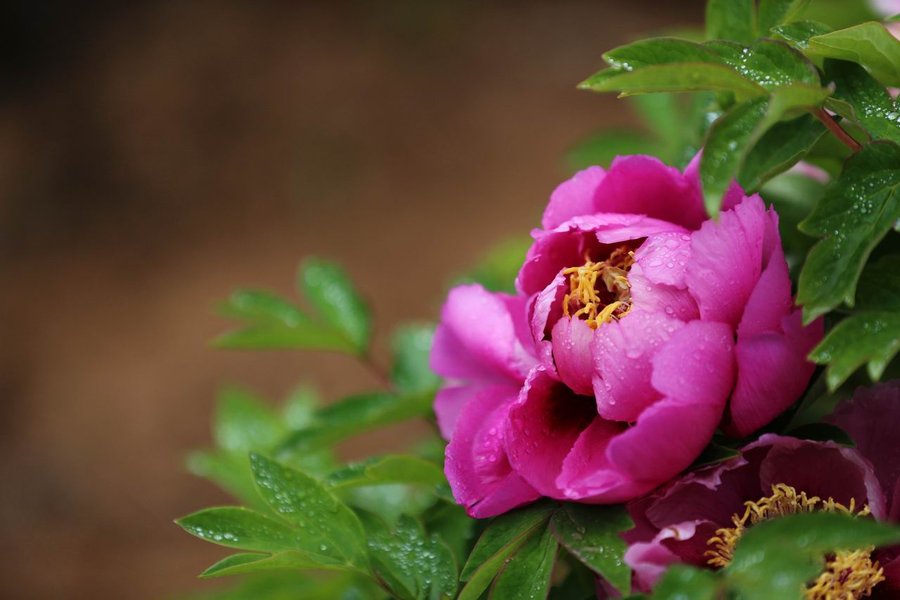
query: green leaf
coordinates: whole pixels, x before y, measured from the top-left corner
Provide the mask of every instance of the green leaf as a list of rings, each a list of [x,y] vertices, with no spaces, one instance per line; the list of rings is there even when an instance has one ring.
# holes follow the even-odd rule
[[[757,17],[759,31],[765,33],[775,26],[792,21],[806,8],[811,0],[760,0],[759,3]]]
[[[771,31],[776,36],[786,41],[796,48],[803,50],[807,48],[809,39],[813,37],[827,33],[832,30],[829,26],[815,21],[799,21],[776,27]]]
[[[683,564],[675,564],[668,568],[662,578],[654,589],[653,600],[713,600],[719,597],[720,582],[717,573]]]
[[[469,517],[462,506],[451,502],[436,504],[424,513],[423,517],[427,530],[433,534],[439,536],[453,552],[457,564],[461,565],[465,562],[470,548],[470,540],[473,534],[475,520]]]
[[[830,389],[835,390],[858,368],[865,363],[872,381],[878,381],[887,366],[900,350],[900,311],[866,311],[852,315],[837,324],[810,354],[809,358],[819,364],[827,364],[827,381]]]
[[[724,65],[698,62],[677,63],[648,66],[632,72],[615,69],[608,69],[595,74],[580,84],[578,88],[601,92],[617,91],[624,95],[657,92],[683,92],[708,90],[733,92],[743,98],[750,98],[764,94],[764,88],[745,78],[732,69]]]
[[[884,87],[875,80],[861,67],[853,63],[835,60],[826,60],[824,64],[825,77],[835,85],[834,101],[826,104],[829,108],[843,117],[861,125],[871,137],[900,143],[900,109]]]
[[[787,170],[801,160],[824,134],[826,130],[822,123],[810,115],[805,115],[789,121],[777,123],[765,133],[746,155],[738,175],[738,181],[747,193],[757,192],[769,179]]]
[[[220,391],[218,398],[218,406],[214,424],[214,437],[218,446],[225,450],[245,453],[250,450],[268,447],[276,443],[285,434],[285,427],[276,413],[267,406],[262,399],[249,391],[238,387],[228,387]]]
[[[709,131],[700,165],[700,174],[707,211],[712,216],[718,215],[723,195],[739,170],[743,153],[766,115],[768,104],[768,98],[757,98],[734,107],[727,113],[715,121]]]
[[[737,589],[743,600],[766,600],[795,597],[801,593],[807,581],[821,571],[823,556],[838,549],[886,545],[900,541],[900,528],[880,523],[868,518],[857,518],[841,513],[814,512],[794,515],[759,523],[746,531],[737,545],[731,562],[723,571],[728,583]]]
[[[318,349],[348,352],[353,350],[347,339],[331,327],[315,322],[292,303],[271,292],[258,290],[238,290],[219,308],[219,312],[227,317],[248,321],[247,327],[229,332],[217,338],[214,343],[217,347],[235,349]]]
[[[313,557],[305,553],[292,551],[286,551],[273,554],[241,553],[229,556],[206,569],[200,576],[206,578],[226,576],[250,573],[254,572],[287,569],[293,570],[316,569],[345,569],[346,565],[327,561],[323,562],[320,557]]]
[[[329,487],[336,488],[375,485],[390,483],[404,483],[437,486],[445,480],[442,469],[433,463],[414,456],[402,455],[389,455],[382,457],[376,457],[363,462],[351,465],[333,473],[327,478],[326,483]]]
[[[296,470],[286,467],[253,452],[250,458],[255,481],[261,495],[274,511],[297,529],[297,540],[294,548],[316,555],[338,560],[357,566],[364,565],[367,560],[362,526],[355,514],[320,483],[314,479]]]
[[[611,67],[624,71],[634,71],[648,66],[678,63],[711,63],[716,64],[720,62],[716,53],[701,44],[677,38],[649,38],[618,47],[603,54],[604,59]]]
[[[855,62],[867,68],[878,80],[887,85],[894,86],[900,85],[900,42],[889,33],[883,24],[872,21],[813,37],[808,40],[807,52],[811,55]]]
[[[844,302],[851,307],[854,303],[857,280],[869,254],[900,217],[900,199],[896,193],[900,178],[900,146],[889,142],[877,142],[866,146],[847,160],[840,178],[834,182],[813,212],[800,226],[803,232],[824,238],[812,248],[799,278],[798,303],[803,305],[804,319],[807,323]]]
[[[629,591],[631,579],[631,570],[624,562],[623,557],[628,545],[618,534],[632,527],[633,523],[623,506],[600,507],[575,504],[566,504],[555,513],[551,521],[551,528],[557,539],[569,552],[584,564],[599,574],[623,594]]]
[[[396,597],[419,600],[435,600],[452,598],[456,592],[457,582],[457,572],[453,554],[440,538],[427,536],[421,524],[411,517],[403,515],[392,529],[375,516],[366,518],[367,539],[374,569],[379,578],[386,582]]]
[[[335,264],[312,259],[306,261],[301,267],[299,275],[300,287],[305,296],[321,316],[326,324],[342,334],[357,352],[361,354],[367,352],[371,331],[370,312],[344,271]]]
[[[286,524],[275,520],[252,510],[240,507],[217,507],[202,510],[177,520],[177,524],[193,535],[212,543],[238,549],[269,552],[276,552],[297,549],[296,532]]]
[[[396,395],[384,392],[375,392],[351,397],[323,408],[316,413],[314,426],[290,434],[278,448],[278,452],[307,452],[331,446],[344,439],[371,429],[427,414],[432,409],[433,393],[420,393]]]
[[[747,79],[768,90],[773,90],[786,86],[807,86],[815,88],[822,87],[816,67],[802,54],[784,42],[765,39],[755,42],[748,47],[729,42],[710,42],[705,45],[715,52],[721,61]]]
[[[495,579],[489,594],[490,600],[530,600],[547,597],[550,586],[550,578],[555,561],[558,544],[549,528],[539,535],[534,535],[527,539],[513,556],[507,562]]]
[[[440,383],[440,378],[431,370],[429,361],[434,331],[434,325],[425,326],[408,326],[397,329],[392,338],[393,360],[391,371],[391,379],[398,391],[402,393],[425,392],[436,389]]]
[[[539,503],[532,506],[507,513],[494,519],[482,534],[469,556],[468,560],[461,573],[460,580],[468,582],[460,593],[458,600],[477,600],[503,566],[506,560],[518,550],[529,539],[545,526],[554,507],[546,503]]]
[[[282,419],[286,427],[291,430],[295,430],[308,427],[313,424],[315,417],[315,413],[321,402],[319,395],[313,387],[301,385],[291,391],[284,402]]]
[[[861,310],[880,310],[896,312],[900,312],[900,254],[888,254],[868,263],[862,274],[858,285],[857,302],[857,308]]]
[[[708,39],[726,39],[744,43],[751,43],[756,37],[756,17],[753,0],[707,0],[705,20]]]

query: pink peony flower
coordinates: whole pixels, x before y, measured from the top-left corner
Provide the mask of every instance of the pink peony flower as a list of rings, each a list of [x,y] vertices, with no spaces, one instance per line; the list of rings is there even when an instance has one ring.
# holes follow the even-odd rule
[[[598,503],[621,502],[645,493],[677,475],[697,457],[720,425],[731,434],[742,436],[757,430],[789,406],[804,389],[813,368],[804,357],[821,336],[821,322],[804,329],[791,299],[790,282],[773,211],[767,210],[758,196],[745,197],[736,184],[728,191],[719,221],[706,219],[695,161],[684,174],[650,157],[618,157],[608,171],[595,167],[581,172],[555,190],[516,283],[520,293],[513,299],[470,287],[450,293],[431,356],[434,370],[450,380],[435,402],[440,420],[458,425],[442,427],[449,440],[447,474],[457,498],[475,517],[498,513],[538,495]],[[514,473],[533,489],[497,500],[496,487]],[[481,465],[482,448],[489,438],[495,463]],[[503,393],[483,391],[503,374]],[[490,409],[469,406],[489,402]]]
[[[625,534],[630,546],[624,558],[634,571],[635,588],[648,592],[671,563],[682,562],[700,566],[724,566],[743,529],[758,521],[807,510],[837,510],[871,515],[878,520],[900,521],[900,442],[893,428],[900,418],[900,381],[857,392],[854,399],[842,405],[830,420],[846,429],[857,445],[855,449],[828,442],[815,442],[768,434],[742,449],[740,457],[686,475],[653,494],[631,502],[628,507],[637,526]],[[900,547],[875,551],[839,554],[834,560],[853,561],[852,574],[856,583],[871,584],[878,597],[891,591],[900,592]],[[835,597],[842,597],[835,588],[826,588]]]

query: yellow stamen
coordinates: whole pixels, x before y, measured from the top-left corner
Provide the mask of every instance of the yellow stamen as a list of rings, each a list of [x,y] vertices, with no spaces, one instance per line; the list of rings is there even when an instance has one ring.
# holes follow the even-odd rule
[[[772,494],[755,502],[746,501],[743,515],[732,515],[733,527],[719,529],[707,543],[713,548],[706,552],[709,565],[717,567],[726,567],[731,561],[735,546],[747,527],[763,521],[787,515],[816,511],[837,512],[862,517],[871,514],[867,505],[857,511],[854,498],[847,507],[831,499],[823,500],[817,496],[807,497],[805,492],[798,493],[793,487],[783,484],[772,486]],[[856,600],[869,596],[876,585],[885,580],[883,570],[877,562],[871,559],[873,547],[849,551],[841,550],[827,558],[823,572],[805,590],[805,600]]]
[[[562,274],[569,276],[569,291],[563,299],[563,313],[566,317],[581,318],[593,329],[614,319],[620,319],[630,311],[631,305],[630,284],[627,278],[628,271],[634,262],[634,253],[625,246],[621,246],[612,252],[606,261],[594,262],[587,258],[584,265],[565,269]],[[602,283],[602,287],[598,291],[598,283]]]

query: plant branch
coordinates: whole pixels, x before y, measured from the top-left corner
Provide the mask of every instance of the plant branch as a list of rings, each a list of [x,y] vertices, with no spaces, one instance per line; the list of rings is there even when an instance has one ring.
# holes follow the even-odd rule
[[[858,152],[863,147],[842,128],[838,122],[822,108],[819,108],[814,111],[814,115],[843,143],[849,147],[854,152]]]

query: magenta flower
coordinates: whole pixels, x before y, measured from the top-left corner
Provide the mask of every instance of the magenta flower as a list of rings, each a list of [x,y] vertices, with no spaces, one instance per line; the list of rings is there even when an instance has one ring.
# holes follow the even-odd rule
[[[706,219],[695,161],[684,174],[650,157],[634,156],[616,158],[608,172],[596,167],[580,172],[555,190],[517,281],[519,293],[515,300],[470,288],[450,293],[432,353],[433,368],[450,381],[435,403],[439,413],[458,414],[459,428],[443,427],[450,440],[447,474],[458,500],[475,516],[500,513],[534,492],[506,495],[497,504],[495,486],[513,473],[542,496],[599,503],[621,502],[645,493],[677,475],[697,457],[719,425],[733,435],[749,435],[788,407],[804,389],[813,368],[804,357],[821,336],[821,322],[804,329],[791,298],[790,282],[773,211],[767,210],[758,196],[745,197],[735,184],[728,192],[718,221]],[[471,459],[489,436],[498,467],[488,477],[474,476]],[[479,406],[490,396],[490,436],[482,433],[489,409],[468,407],[477,394]],[[483,391],[503,379],[503,390]]]
[[[846,429],[858,446],[852,449],[830,442],[815,442],[768,434],[744,448],[739,457],[686,475],[653,494],[628,504],[636,526],[625,536],[630,545],[624,560],[633,568],[635,588],[648,592],[670,564],[679,562],[712,567],[725,566],[742,531],[760,520],[811,510],[836,510],[858,514],[871,514],[875,519],[900,521],[900,442],[891,426],[900,420],[900,381],[857,392],[855,399],[841,406],[831,420]],[[876,592],[875,596],[900,589],[900,548],[871,552],[867,550],[839,553],[827,565],[823,576],[807,593],[807,598],[844,597],[827,574],[828,569],[846,570],[843,583],[858,585]]]

